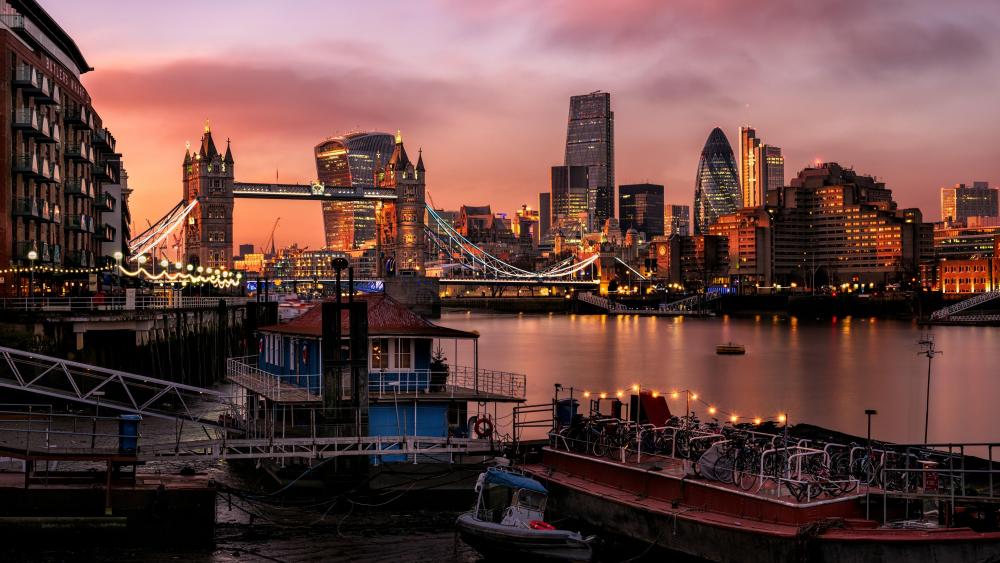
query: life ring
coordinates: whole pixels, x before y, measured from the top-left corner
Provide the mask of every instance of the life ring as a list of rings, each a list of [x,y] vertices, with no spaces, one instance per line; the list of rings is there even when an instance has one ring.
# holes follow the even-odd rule
[[[474,430],[478,438],[485,438],[493,434],[494,427],[492,421],[486,417],[477,417],[474,427]]]
[[[555,530],[556,528],[551,524],[543,521],[537,520],[532,520],[529,524],[530,528],[536,530]]]

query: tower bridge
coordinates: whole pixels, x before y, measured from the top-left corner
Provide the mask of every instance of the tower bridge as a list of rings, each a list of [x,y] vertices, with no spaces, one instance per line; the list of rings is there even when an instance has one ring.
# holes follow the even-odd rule
[[[234,155],[229,140],[223,153],[217,149],[210,127],[206,124],[198,150],[187,147],[182,164],[182,199],[170,212],[130,242],[131,259],[161,247],[171,233],[178,242],[183,238],[185,263],[215,268],[233,268],[233,241],[234,205],[236,199],[268,199],[322,201],[376,201],[377,274],[381,279],[395,275],[422,276],[426,271],[424,263],[428,249],[433,248],[438,255],[461,267],[461,276],[448,276],[448,282],[458,284],[543,284],[592,285],[615,277],[618,271],[629,277],[646,278],[619,259],[602,253],[578,260],[568,259],[538,271],[530,271],[507,262],[467,239],[426,203],[425,169],[421,153],[416,163],[409,160],[401,136],[397,134],[393,151],[385,165],[375,169],[372,186],[328,186],[316,181],[309,184],[244,182],[236,180]]]

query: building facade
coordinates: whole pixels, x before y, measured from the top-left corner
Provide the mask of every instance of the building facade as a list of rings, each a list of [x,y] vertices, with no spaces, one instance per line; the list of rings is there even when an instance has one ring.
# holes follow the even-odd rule
[[[328,138],[316,146],[314,151],[316,160],[318,180],[325,185],[374,187],[376,174],[392,153],[394,146],[394,136],[388,133],[374,132],[354,132],[347,134]],[[342,251],[374,247],[376,234],[375,215],[375,203],[371,201],[357,201],[345,202],[329,201],[322,204],[326,248]]]
[[[688,236],[672,235],[668,237],[656,237],[649,246],[650,252],[654,254],[657,278],[668,284],[679,284],[689,289],[696,289],[729,283],[729,253],[727,237],[715,235],[700,235]]]
[[[873,283],[880,284],[906,280],[917,273],[926,249],[922,242],[924,229],[920,211],[915,209],[898,210],[889,189],[872,177],[860,175],[835,163],[826,163],[817,167],[804,169],[787,186],[782,188],[780,197],[769,198],[780,203],[771,209],[774,232],[774,266],[776,282],[784,284],[794,282],[810,287],[848,283]]]
[[[649,238],[664,235],[664,185],[648,184],[619,185],[619,223],[622,230],[627,231],[631,228],[643,233]]]
[[[551,230],[559,229],[566,235],[576,234],[573,238],[580,238],[582,232],[591,228],[588,224],[590,215],[588,205],[589,183],[589,176],[590,168],[586,166],[552,166],[551,171],[551,191],[552,213]]]
[[[588,227],[591,231],[600,229],[607,219],[614,216],[614,117],[611,107],[610,93],[598,92],[582,95],[572,96],[570,102],[565,159],[565,166],[583,166],[588,168]]]
[[[715,128],[710,134],[701,153],[696,180],[694,218],[695,234],[707,233],[708,226],[716,221],[719,216],[733,213],[742,205],[742,200],[737,165],[728,139],[720,128]]]
[[[941,221],[945,223],[955,223],[967,226],[969,217],[1000,217],[1000,199],[998,195],[1000,189],[989,187],[988,182],[975,181],[971,187],[964,184],[957,184],[951,187],[941,188]]]
[[[541,192],[539,195],[539,222],[538,226],[539,242],[549,235],[552,223],[552,211],[551,192]]]
[[[760,150],[761,160],[764,171],[760,174],[761,184],[761,206],[765,203],[763,199],[768,191],[773,189],[777,189],[783,186],[785,182],[784,165],[784,159],[781,148],[773,145],[762,144]]]
[[[762,207],[740,209],[734,214],[720,216],[716,222],[709,226],[709,234],[727,238],[729,257],[728,263],[730,283],[741,288],[747,288],[755,286],[771,286],[773,277],[773,233],[770,214]]]
[[[669,205],[665,207],[665,216],[664,235],[669,236],[675,234],[683,236],[690,236],[690,206],[684,205]]]
[[[7,295],[49,294],[63,292],[71,281],[83,278],[98,269],[113,267],[116,244],[127,236],[127,211],[121,191],[105,187],[119,184],[122,156],[116,152],[116,141],[92,107],[91,98],[79,80],[82,74],[92,70],[71,37],[34,0],[4,2],[0,7],[0,41],[3,51],[2,69],[7,81],[7,107],[0,118],[8,172],[0,175],[0,269],[17,268],[41,269],[44,273],[34,276],[0,275],[0,286]]]
[[[757,137],[755,129],[747,125],[739,128],[739,147],[740,183],[743,207],[762,207],[765,203],[765,197],[768,190],[781,187],[784,183],[784,160],[780,147],[764,144],[761,139]]]
[[[234,161],[228,140],[225,154],[220,153],[215,145],[210,126],[206,123],[199,148],[196,152],[186,151],[182,165],[183,177],[183,196],[186,201],[198,200],[199,204],[190,214],[184,229],[185,251],[185,263],[198,267],[233,268],[233,245],[232,224],[234,177]]]

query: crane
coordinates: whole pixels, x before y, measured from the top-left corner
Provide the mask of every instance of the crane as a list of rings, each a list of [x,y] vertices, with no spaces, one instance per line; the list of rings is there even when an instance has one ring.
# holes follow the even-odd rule
[[[267,255],[268,251],[269,246],[270,248],[270,256],[274,256],[276,254],[274,246],[274,237],[276,229],[280,220],[280,217],[277,217],[273,225],[269,238],[262,248],[261,252]]]

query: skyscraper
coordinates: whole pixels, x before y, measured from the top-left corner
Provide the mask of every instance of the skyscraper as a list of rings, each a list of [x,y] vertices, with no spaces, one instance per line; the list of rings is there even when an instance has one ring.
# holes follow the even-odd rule
[[[740,183],[742,198],[742,207],[757,207],[762,205],[762,195],[760,174],[762,170],[759,162],[761,141],[757,136],[754,128],[742,125],[739,129],[739,147]]]
[[[964,184],[957,184],[952,187],[941,188],[941,220],[945,222],[966,223],[969,217],[995,217],[1000,216],[1000,209],[998,209],[998,188],[990,188],[988,182],[975,181],[971,187]]]
[[[695,234],[708,233],[708,225],[714,223],[720,215],[731,214],[740,207],[741,201],[739,178],[735,158],[728,140],[722,130],[716,126],[711,132],[701,153],[695,187]]]
[[[783,186],[785,182],[784,165],[784,159],[781,148],[773,145],[762,144],[760,149],[761,161],[764,171],[760,176],[761,184],[761,189],[760,193],[766,198],[766,194],[768,190],[777,189]],[[760,202],[763,204],[764,200]]]
[[[586,230],[588,221],[588,206],[589,166],[554,166],[551,170],[551,186],[552,220],[551,229],[562,229],[567,237],[572,233],[579,235],[581,230]]]
[[[392,134],[375,132],[354,132],[344,135],[328,138],[315,147],[315,154],[319,181],[327,185],[373,187],[375,173],[388,159],[394,149],[394,138]],[[347,251],[373,245],[376,234],[375,217],[375,203],[368,201],[349,202],[324,202],[322,206],[326,245],[329,249]]]
[[[541,192],[539,195],[539,237],[545,237],[551,228],[552,220],[551,192]]]
[[[602,228],[606,220],[614,216],[614,117],[611,108],[610,93],[597,91],[585,95],[571,96],[565,158],[565,166],[586,166],[589,170],[589,178],[587,203],[589,229],[596,230]]]
[[[690,235],[690,207],[686,205],[668,205],[665,210],[665,222],[664,235],[669,236],[674,234],[686,237]]]
[[[781,187],[784,183],[784,161],[780,147],[764,144],[756,135],[755,128],[744,126],[739,128],[739,147],[740,183],[742,198],[742,207],[759,207],[765,204],[767,190]]]
[[[631,228],[646,234],[647,238],[664,235],[664,185],[647,184],[623,185],[619,186],[619,223],[622,231],[626,232]]]

